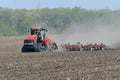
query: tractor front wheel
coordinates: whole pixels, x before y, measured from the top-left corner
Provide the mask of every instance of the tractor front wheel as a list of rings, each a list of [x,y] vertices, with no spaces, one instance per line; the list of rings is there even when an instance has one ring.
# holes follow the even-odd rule
[[[27,51],[23,45],[21,52],[22,51],[23,52],[27,52]]]

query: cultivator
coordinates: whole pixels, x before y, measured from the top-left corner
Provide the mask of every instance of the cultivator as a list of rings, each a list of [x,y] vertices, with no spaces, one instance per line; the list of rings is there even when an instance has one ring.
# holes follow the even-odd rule
[[[79,42],[77,44],[73,44],[71,45],[70,43],[66,44],[62,44],[61,47],[62,50],[73,51],[81,51],[85,50],[86,51],[99,50],[104,50],[108,48],[109,47],[102,43],[100,44],[94,43],[96,44],[86,44],[84,45]]]

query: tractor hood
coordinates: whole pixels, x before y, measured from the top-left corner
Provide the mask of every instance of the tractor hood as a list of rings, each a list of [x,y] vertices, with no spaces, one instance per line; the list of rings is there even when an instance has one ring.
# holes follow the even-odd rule
[[[34,40],[35,44],[37,41],[37,35],[31,35],[27,37],[26,36],[25,40]]]

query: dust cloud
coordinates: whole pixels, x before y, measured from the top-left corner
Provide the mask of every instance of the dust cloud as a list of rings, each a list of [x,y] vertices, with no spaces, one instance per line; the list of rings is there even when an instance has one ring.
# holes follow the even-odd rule
[[[76,44],[76,42],[81,42],[83,44],[91,43],[95,44],[93,43],[98,43],[98,44],[102,43],[106,44],[106,45],[111,47],[112,48],[117,48],[119,47],[120,49],[120,30],[119,26],[115,26],[107,25],[108,26],[100,25],[96,25],[92,26],[86,25],[88,26],[84,25],[72,25],[66,29],[65,30],[60,33],[62,34],[56,35],[50,35],[50,37],[54,39],[54,41],[58,44],[68,44],[66,43]]]

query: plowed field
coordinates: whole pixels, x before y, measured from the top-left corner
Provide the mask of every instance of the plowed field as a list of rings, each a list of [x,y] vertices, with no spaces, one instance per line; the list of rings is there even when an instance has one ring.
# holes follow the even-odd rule
[[[115,50],[94,51],[70,51],[72,52],[66,51],[55,51],[47,52],[23,53],[20,52],[20,48],[22,47],[22,44],[24,37],[19,36],[21,37],[0,37],[0,76],[0,80],[120,80],[120,51],[119,49]]]

